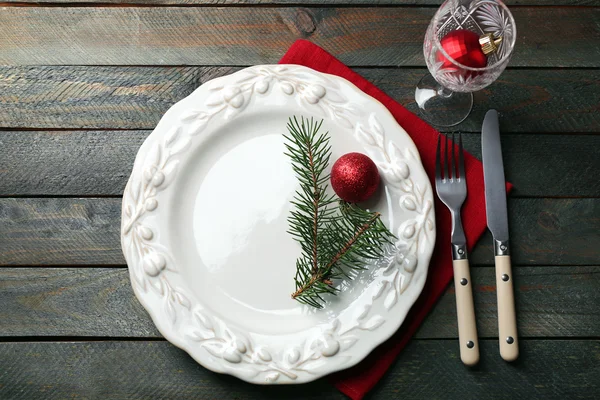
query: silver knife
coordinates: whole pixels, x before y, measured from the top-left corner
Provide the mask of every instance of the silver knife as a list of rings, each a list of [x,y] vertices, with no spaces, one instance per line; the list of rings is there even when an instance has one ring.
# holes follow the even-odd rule
[[[519,354],[513,285],[513,277],[511,269],[507,207],[505,181],[501,147],[498,114],[496,110],[489,110],[486,114],[482,128],[482,150],[484,173],[487,224],[493,236],[494,244],[498,310],[499,344],[501,357],[507,361],[513,361],[517,359]]]

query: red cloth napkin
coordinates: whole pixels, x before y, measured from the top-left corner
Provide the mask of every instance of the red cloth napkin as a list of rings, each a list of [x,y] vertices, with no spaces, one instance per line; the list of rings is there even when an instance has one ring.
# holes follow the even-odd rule
[[[410,339],[451,281],[453,276],[450,242],[451,222],[450,213],[435,195],[437,234],[436,244],[429,268],[428,278],[422,293],[412,308],[400,329],[387,341],[374,350],[368,357],[356,366],[331,376],[330,380],[338,389],[354,400],[360,400],[378,382]],[[398,122],[411,137],[418,149],[425,169],[434,189],[435,163],[436,147],[439,133],[434,129],[391,98],[382,91],[318,46],[308,41],[298,39],[279,62],[283,64],[294,64],[306,66],[321,72],[332,74],[345,78],[367,94],[375,98],[388,108]],[[486,229],[484,186],[482,163],[465,151],[465,164],[467,179],[468,195],[463,207],[463,222],[469,251]],[[512,187],[508,183],[507,191]],[[458,343],[455,350],[459,352]]]

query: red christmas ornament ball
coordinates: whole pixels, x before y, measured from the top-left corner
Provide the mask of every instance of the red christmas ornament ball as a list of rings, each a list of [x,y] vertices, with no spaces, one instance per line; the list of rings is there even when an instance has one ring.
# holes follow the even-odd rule
[[[451,32],[444,36],[440,42],[441,46],[448,55],[457,62],[468,67],[475,68],[484,68],[487,64],[487,57],[482,50],[478,35],[470,30],[460,29]],[[449,59],[445,57],[443,53],[439,50],[437,57],[438,62],[443,62],[442,68],[456,70],[460,68]]]
[[[363,154],[354,152],[343,155],[334,163],[331,173],[331,184],[334,191],[342,200],[353,203],[363,202],[372,196],[378,187],[380,180],[379,172],[374,162],[367,156]]]

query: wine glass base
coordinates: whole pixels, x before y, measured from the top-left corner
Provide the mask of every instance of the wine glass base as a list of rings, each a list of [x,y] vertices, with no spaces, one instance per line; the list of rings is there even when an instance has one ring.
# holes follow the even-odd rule
[[[472,93],[453,92],[444,88],[428,73],[418,82],[415,92],[415,99],[419,109],[420,116],[429,123],[436,126],[445,127],[455,126],[465,120],[471,111],[473,103],[473,97]]]

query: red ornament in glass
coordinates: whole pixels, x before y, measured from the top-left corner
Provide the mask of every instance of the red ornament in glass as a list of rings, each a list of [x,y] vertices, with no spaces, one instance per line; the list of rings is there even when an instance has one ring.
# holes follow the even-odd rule
[[[482,46],[479,40],[480,38],[477,34],[471,31],[463,29],[459,29],[451,32],[444,36],[440,42],[441,46],[448,55],[457,62],[465,66],[473,68],[484,68],[487,64],[487,57],[482,50]],[[460,68],[449,59],[445,57],[441,51],[438,51],[437,56],[438,62],[444,62],[441,68],[446,69],[457,70]]]
[[[367,156],[363,154],[354,152],[346,154],[340,157],[333,165],[330,178],[333,190],[343,200],[352,203],[356,203],[364,201],[370,198],[374,193],[379,185],[380,179],[379,172],[374,162]]]

